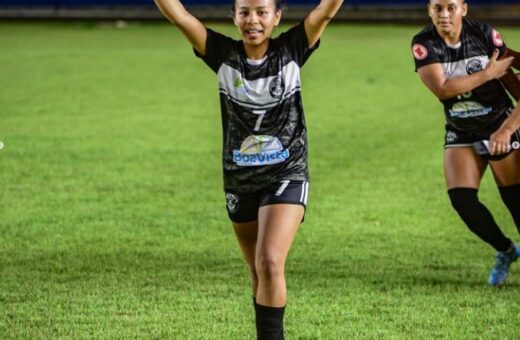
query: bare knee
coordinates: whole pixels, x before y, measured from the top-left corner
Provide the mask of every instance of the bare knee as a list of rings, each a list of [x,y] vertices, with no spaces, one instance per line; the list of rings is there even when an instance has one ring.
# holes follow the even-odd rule
[[[256,269],[256,273],[260,278],[271,281],[281,277],[283,277],[284,269],[284,264],[282,260],[275,256],[269,254],[259,255],[256,260],[255,265]]]

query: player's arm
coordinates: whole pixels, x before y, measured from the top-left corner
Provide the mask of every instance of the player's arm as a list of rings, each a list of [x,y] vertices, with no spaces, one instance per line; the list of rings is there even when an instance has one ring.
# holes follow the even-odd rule
[[[156,5],[167,19],[178,27],[187,38],[195,49],[203,56],[207,53],[205,49],[207,34],[206,29],[200,21],[188,12],[180,2],[179,0],[155,0]]]
[[[520,99],[520,88],[519,84],[517,80],[520,79],[520,73],[515,74],[513,70],[509,69],[506,74],[500,79],[508,91],[518,103]],[[520,71],[520,53],[509,48],[507,48],[505,52],[503,57],[515,57],[512,63],[512,67]]]
[[[517,98],[517,103],[511,114],[508,117],[502,124],[499,129],[490,136],[490,154],[497,154],[504,153],[508,151],[511,135],[520,128],[520,106]],[[510,70],[507,75],[501,79],[510,93],[520,93],[520,78]],[[508,79],[507,83],[503,80],[507,77]]]
[[[509,68],[506,73],[500,80],[511,95],[517,102],[520,100],[520,84],[519,80],[520,74],[515,74],[513,70]]]
[[[517,104],[513,111],[503,123],[498,130],[493,133],[490,137],[490,154],[499,154],[507,152],[511,146],[509,144],[513,133],[520,128],[520,105]]]
[[[496,49],[485,69],[467,76],[456,77],[448,79],[445,76],[440,63],[435,63],[420,67],[417,71],[422,82],[440,99],[447,99],[471,91],[475,88],[493,79],[502,77],[510,66],[514,57],[508,57],[497,60],[499,52]]]
[[[517,70],[520,70],[520,52],[515,51],[509,48],[507,48],[505,53],[504,56],[507,57],[514,57],[514,60],[511,66]]]
[[[317,43],[321,36],[325,28],[335,15],[341,6],[344,0],[321,0],[320,4],[309,13],[304,22],[305,30],[307,37],[309,47],[313,47]]]

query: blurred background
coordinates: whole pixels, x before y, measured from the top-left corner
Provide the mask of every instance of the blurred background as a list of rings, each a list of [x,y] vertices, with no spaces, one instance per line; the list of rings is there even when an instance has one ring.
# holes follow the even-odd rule
[[[152,20],[163,19],[151,0],[0,0],[0,19],[88,19]],[[428,22],[425,13],[426,0],[346,0],[336,20],[355,22],[419,23]],[[477,19],[496,24],[520,25],[520,0],[470,0],[471,18]],[[227,20],[229,16],[229,11],[232,1],[228,0],[185,0],[184,4],[193,14],[203,20]],[[317,3],[317,0],[285,0],[288,9],[283,17],[288,20],[299,20],[307,13],[309,8]]]

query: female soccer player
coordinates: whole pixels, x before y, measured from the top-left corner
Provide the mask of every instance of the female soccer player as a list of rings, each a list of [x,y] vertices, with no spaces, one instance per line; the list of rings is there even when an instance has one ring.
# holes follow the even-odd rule
[[[178,0],[155,0],[158,7],[167,18],[180,29],[193,46],[195,53],[218,75],[223,133],[223,163],[224,185],[228,212],[239,244],[252,275],[252,285],[256,316],[257,335],[259,339],[283,339],[283,316],[286,303],[286,290],[284,267],[290,246],[304,215],[309,190],[307,163],[307,137],[300,91],[300,69],[319,44],[320,36],[341,5],[342,0],[323,0],[302,22],[276,38],[271,38],[272,30],[280,23],[281,11],[279,3],[274,0],[236,0],[233,9],[233,21],[237,27],[242,40],[237,41],[207,28],[187,11]]]
[[[477,195],[481,179],[489,163],[503,201],[511,213],[518,230],[520,231],[520,151],[516,150],[520,136],[520,106],[514,107],[499,79],[509,71],[508,83],[513,93],[519,93],[520,84],[512,72],[508,70],[514,57],[498,58],[506,53],[513,56],[517,53],[507,49],[499,33],[491,27],[482,23],[465,19],[468,7],[464,0],[430,0],[427,9],[434,25],[427,27],[413,38],[412,47],[417,72],[421,80],[443,103],[446,121],[444,168],[449,197],[454,208],[471,231],[498,251],[497,260],[488,278],[488,284],[499,285],[506,280],[511,263],[520,256],[520,249],[500,229],[489,211],[479,200]],[[473,144],[488,139],[490,148],[479,151],[489,155],[478,155]]]

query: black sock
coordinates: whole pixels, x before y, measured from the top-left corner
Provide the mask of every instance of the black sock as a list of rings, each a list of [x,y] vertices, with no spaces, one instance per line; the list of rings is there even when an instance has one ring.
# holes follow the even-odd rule
[[[452,205],[462,219],[471,231],[484,241],[488,243],[498,251],[505,251],[509,250],[513,242],[505,236],[500,229],[488,209],[478,200],[478,189],[468,188],[454,188],[447,191],[448,192]]]
[[[257,340],[284,340],[283,319],[285,307],[274,307],[264,306],[257,304],[255,298],[256,325],[257,331]]]
[[[504,187],[499,187],[500,194],[503,201],[509,210],[513,218],[515,224],[519,233],[520,233],[520,184]]]

